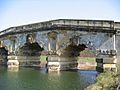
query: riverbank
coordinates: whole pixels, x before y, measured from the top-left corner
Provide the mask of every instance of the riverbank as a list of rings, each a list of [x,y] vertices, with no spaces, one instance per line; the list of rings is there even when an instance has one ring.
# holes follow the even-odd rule
[[[78,67],[77,68],[81,70],[96,70],[96,66],[97,64],[94,57],[78,57]]]
[[[120,71],[116,72],[110,71],[112,72],[108,71],[110,72],[106,72],[99,74],[96,80],[96,83],[92,85],[87,87],[85,90],[120,90]]]

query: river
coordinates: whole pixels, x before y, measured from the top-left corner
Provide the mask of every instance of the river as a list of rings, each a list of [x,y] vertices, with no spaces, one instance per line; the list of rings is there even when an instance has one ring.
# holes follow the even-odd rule
[[[95,82],[97,73],[96,71],[69,71],[53,72],[49,72],[47,73],[43,68],[43,70],[31,68],[20,68],[19,71],[15,71],[9,70],[8,69],[4,67],[0,67],[0,90],[82,90],[87,86]]]

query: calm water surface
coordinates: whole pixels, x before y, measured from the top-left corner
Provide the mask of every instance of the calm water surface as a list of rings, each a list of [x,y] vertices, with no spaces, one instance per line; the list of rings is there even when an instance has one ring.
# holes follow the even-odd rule
[[[84,90],[82,89],[89,85],[95,82],[96,77],[97,73],[96,71],[75,71],[77,72],[69,71],[64,71],[57,73],[59,72],[52,72],[46,73],[45,70],[36,70],[32,68],[20,68],[19,71],[14,71],[6,70],[8,69],[4,67],[0,67],[0,90]]]

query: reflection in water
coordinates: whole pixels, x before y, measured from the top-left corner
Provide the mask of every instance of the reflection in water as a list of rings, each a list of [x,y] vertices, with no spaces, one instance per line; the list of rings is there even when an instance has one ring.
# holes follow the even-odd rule
[[[86,86],[88,86],[90,84],[95,82],[96,80],[97,74],[99,74],[95,71],[79,71],[79,73],[81,76],[81,77],[84,81]]]
[[[18,72],[19,71],[19,67],[10,67],[6,69],[9,71],[14,72]]]
[[[82,71],[74,72],[70,71],[54,72],[49,72],[47,73],[43,70],[36,70],[29,68],[20,68],[18,72],[10,72],[6,70],[8,69],[4,68],[0,68],[0,90],[83,90],[83,88],[95,82],[96,74],[98,74],[94,71]]]

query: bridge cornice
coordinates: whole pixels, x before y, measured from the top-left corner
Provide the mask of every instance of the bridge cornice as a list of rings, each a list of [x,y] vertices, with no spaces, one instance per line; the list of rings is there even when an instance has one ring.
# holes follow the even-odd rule
[[[55,29],[59,30],[57,29],[66,30],[75,30],[84,31],[97,32],[101,32],[114,33],[120,30],[120,22],[115,22],[111,20],[87,20],[71,19],[56,19],[58,20],[53,20],[42,22],[30,24],[24,25],[19,26],[11,27],[0,32],[0,37],[3,36],[17,34],[27,32],[45,31],[46,30],[57,30]]]

